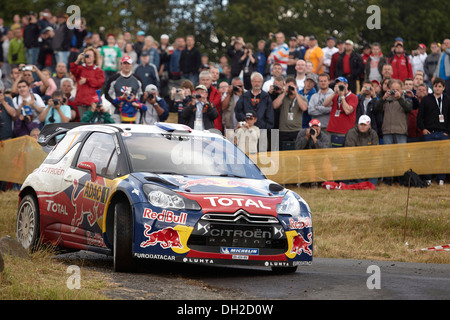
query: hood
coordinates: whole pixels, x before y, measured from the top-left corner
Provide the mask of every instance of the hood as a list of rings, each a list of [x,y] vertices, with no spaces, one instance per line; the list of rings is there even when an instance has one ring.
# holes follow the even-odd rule
[[[185,193],[200,194],[237,194],[250,196],[265,197],[275,196],[278,197],[284,196],[286,189],[278,184],[268,179],[254,179],[231,177],[209,176],[201,176],[187,175],[187,176],[164,174],[154,174],[153,173],[134,173],[132,174],[143,183],[151,182],[165,186],[171,189]]]

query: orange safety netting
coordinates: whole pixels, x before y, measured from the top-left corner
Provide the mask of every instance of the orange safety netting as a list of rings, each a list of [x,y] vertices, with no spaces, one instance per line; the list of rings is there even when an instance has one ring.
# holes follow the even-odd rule
[[[286,151],[262,153],[250,156],[255,163],[261,168],[268,178],[282,184],[288,184],[340,180],[363,179],[371,178],[400,176],[410,169],[419,174],[429,174],[450,173],[450,140],[442,141],[387,145],[360,147]]]
[[[24,182],[27,176],[35,169],[39,167],[47,155],[42,149],[35,139],[29,136],[23,136],[18,138],[2,141],[0,141],[0,181],[6,181],[20,184]]]

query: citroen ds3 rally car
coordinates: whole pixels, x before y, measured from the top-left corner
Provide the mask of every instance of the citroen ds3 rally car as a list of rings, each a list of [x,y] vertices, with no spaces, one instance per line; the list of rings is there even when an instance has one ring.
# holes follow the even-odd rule
[[[158,123],[153,126],[121,124],[102,125],[82,124],[53,124],[45,126],[37,141],[50,152],[41,166],[28,176],[19,193],[20,202],[17,214],[16,236],[25,248],[33,249],[40,243],[76,250],[88,250],[113,255],[114,271],[128,271],[135,259],[154,259],[203,264],[230,264],[267,266],[280,271],[295,271],[298,265],[311,264],[313,254],[313,230],[309,206],[299,195],[266,178],[257,166],[242,152],[222,136],[205,131],[196,131],[179,124]]]

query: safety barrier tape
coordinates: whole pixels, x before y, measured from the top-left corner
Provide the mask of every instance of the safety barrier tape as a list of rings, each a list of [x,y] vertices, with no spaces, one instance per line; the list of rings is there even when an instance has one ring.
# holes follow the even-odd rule
[[[426,248],[418,249],[414,251],[450,251],[450,244],[447,245],[437,246]]]

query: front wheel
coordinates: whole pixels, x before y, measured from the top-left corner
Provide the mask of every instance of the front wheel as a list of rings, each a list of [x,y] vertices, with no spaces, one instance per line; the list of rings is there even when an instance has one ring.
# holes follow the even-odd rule
[[[114,238],[113,249],[114,271],[117,272],[126,272],[131,271],[133,263],[132,250],[132,243],[133,227],[131,209],[127,202],[120,202],[115,205],[114,214]]]
[[[39,208],[37,200],[34,196],[29,194],[27,195],[21,200],[17,214],[16,229],[16,239],[25,249],[33,251],[36,249],[39,243],[40,236],[39,225]]]

